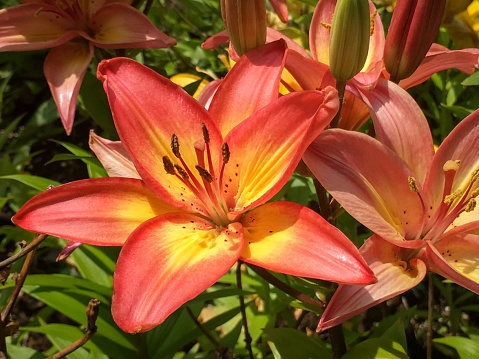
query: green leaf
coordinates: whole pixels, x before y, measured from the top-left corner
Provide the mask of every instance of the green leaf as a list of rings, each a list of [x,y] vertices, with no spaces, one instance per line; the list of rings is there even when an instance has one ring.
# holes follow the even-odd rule
[[[372,338],[360,343],[355,346],[341,358],[343,359],[371,359],[375,358],[388,359],[404,359],[409,358],[404,349],[399,343],[390,339],[384,338]]]
[[[318,338],[309,337],[305,334],[293,328],[267,328],[263,330],[272,340],[277,351],[281,355],[281,359],[325,359],[332,358],[332,352],[327,347],[325,343]]]
[[[86,245],[82,245],[73,252],[71,256],[75,263],[78,270],[83,277],[102,286],[111,288],[113,285],[113,274],[115,267],[115,261],[110,257],[104,253],[103,248]]]
[[[51,185],[57,186],[61,184],[56,181],[41,177],[37,176],[22,174],[15,174],[17,175],[12,175],[0,176],[0,181],[1,179],[8,180],[6,179],[14,180],[18,181],[39,191],[43,191],[47,189]]]
[[[465,86],[472,86],[479,85],[479,71],[477,71],[471,75],[463,81],[462,82],[461,84]]]
[[[7,354],[8,352],[10,358],[34,359],[45,359],[46,357],[45,355],[31,348],[17,345],[13,344],[11,344],[9,339],[7,337]]]
[[[465,359],[476,358],[479,352],[479,343],[471,339],[462,337],[446,337],[442,338],[438,338],[432,340],[434,341],[432,342],[446,345],[451,347],[455,349],[461,359]]]
[[[5,144],[5,143],[9,137],[9,136],[16,128],[19,122],[22,120],[23,116],[24,115],[20,116],[19,116],[8,125],[0,134],[0,150],[2,149]],[[1,116],[1,111],[0,114]]]
[[[212,300],[218,298],[233,296],[242,295],[250,295],[256,293],[249,291],[241,290],[237,288],[231,288],[221,289],[215,290],[213,286],[213,289],[210,289],[194,298],[189,302],[203,302]]]

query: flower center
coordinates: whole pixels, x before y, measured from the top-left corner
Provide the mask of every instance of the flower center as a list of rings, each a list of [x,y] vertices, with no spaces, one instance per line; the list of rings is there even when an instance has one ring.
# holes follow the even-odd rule
[[[163,156],[163,163],[166,173],[175,176],[182,181],[185,186],[201,201],[209,216],[216,224],[226,227],[231,222],[227,216],[228,212],[225,199],[222,192],[224,167],[229,160],[230,154],[227,143],[223,143],[222,148],[222,164],[219,173],[216,173],[212,159],[210,145],[210,139],[208,131],[204,123],[202,125],[203,139],[195,142],[194,145],[196,156],[196,163],[194,170],[190,169],[181,154],[179,140],[175,133],[171,139],[171,148],[174,155],[180,163],[175,163],[167,156]]]

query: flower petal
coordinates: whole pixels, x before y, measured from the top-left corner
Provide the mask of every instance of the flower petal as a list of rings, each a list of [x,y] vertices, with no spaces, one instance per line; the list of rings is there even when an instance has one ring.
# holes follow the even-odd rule
[[[428,123],[422,111],[415,101],[407,92],[397,85],[385,79],[379,79],[373,92],[361,92],[364,101],[369,108],[374,124],[377,139],[391,149],[400,157],[404,160],[416,175],[416,180],[423,184],[425,180],[427,171],[434,155],[434,150],[432,138]]]
[[[291,74],[298,83],[298,84],[302,90],[315,90],[319,88],[323,88],[329,85],[331,86],[335,86],[335,81],[329,70],[329,66],[308,57],[304,57],[299,53],[295,51],[288,51],[286,59],[285,67]]]
[[[286,0],[269,0],[269,1],[273,8],[276,13],[282,22],[287,22],[288,18],[288,10]]]
[[[100,161],[110,177],[121,177],[141,179],[129,155],[121,142],[122,141],[111,141],[96,135],[91,129],[90,133],[89,144],[90,148],[95,154]]]
[[[44,63],[44,73],[56,104],[63,125],[67,134],[70,134],[72,129],[74,120],[77,98],[81,85],[84,76],[92,58],[94,49],[91,44],[80,42],[68,42],[57,47],[51,50],[47,56]]]
[[[341,118],[339,124],[339,128],[352,131],[358,131],[370,117],[370,114],[368,108],[361,99],[354,95],[350,92],[346,90],[344,96],[343,104],[341,110]]]
[[[173,153],[171,147],[171,140],[173,133],[178,137],[181,155],[188,167],[194,171],[198,161],[194,143],[203,139],[202,122],[208,128],[212,158],[217,159],[221,157],[221,135],[205,109],[195,100],[179,87],[150,69],[132,60],[123,57],[110,60],[102,61],[98,67],[98,77],[103,81],[103,85],[108,97],[115,124],[122,142],[133,161],[138,172],[147,185],[164,200],[171,204],[189,211],[193,208],[206,212],[203,205],[193,192],[185,188],[185,184],[174,175],[167,174],[162,161],[163,156],[168,156],[171,161],[179,161]]]
[[[244,246],[241,256],[241,260],[274,271],[297,276],[308,277],[342,283],[355,284],[362,284],[375,282],[375,278],[356,248],[346,236],[313,211],[296,203],[279,201],[265,204],[247,213],[241,220],[244,231]]]
[[[360,252],[377,278],[377,282],[366,286],[352,285],[340,285],[329,302],[318,326],[317,331],[322,331],[337,325],[375,305],[385,301],[414,287],[422,281],[427,271],[426,266],[420,259],[414,258],[407,263],[402,261],[398,261],[398,253],[401,249],[381,239],[379,236],[373,235],[365,243],[361,248]]]
[[[112,3],[104,6],[95,13],[90,19],[89,25],[94,34],[93,37],[84,36],[96,46],[103,48],[164,48],[176,45],[176,40],[168,36],[152,24],[148,18],[142,13],[133,7],[120,3]]]
[[[161,323],[174,311],[187,301],[195,297],[217,281],[238,259],[243,246],[243,232],[240,223],[230,224],[227,228],[220,230],[215,226],[195,216],[184,213],[175,213],[157,217],[141,225],[128,239],[120,252],[114,276],[114,292],[112,300],[112,314],[117,324],[126,332],[135,333],[148,330]]]
[[[431,164],[424,187],[426,193],[429,200],[429,205],[432,206],[431,213],[434,213],[443,201],[443,192],[445,180],[445,173],[443,167],[447,160],[460,160],[460,165],[455,175],[452,186],[451,193],[459,189],[465,190],[471,181],[471,177],[475,170],[479,170],[479,147],[475,145],[479,142],[479,110],[473,113],[459,123],[443,142],[436,153]],[[475,181],[472,185],[470,190],[472,191],[479,187],[479,181]]]
[[[319,181],[350,214],[367,227],[390,242],[402,247],[414,248],[419,246],[423,243],[418,237],[422,230],[423,218],[423,207],[420,196],[409,188],[408,178],[414,175],[407,165],[388,148],[365,134],[337,129],[323,131],[308,149],[303,158],[310,169]]]
[[[230,130],[242,121],[261,108],[267,105],[279,97],[279,84],[284,64],[284,60],[286,49],[286,45],[283,40],[264,45],[247,52],[233,67],[221,83],[212,100],[209,111],[224,137]]]
[[[434,244],[429,241],[426,242],[427,246],[423,255],[430,270],[435,272],[478,294],[479,294],[479,236],[470,234],[459,234],[457,235],[447,236]]]
[[[56,6],[52,6],[47,4],[24,4],[0,10],[0,51],[25,51],[43,49],[60,45],[70,40],[79,34],[75,22],[71,17]]]
[[[287,181],[297,165],[305,149],[330,121],[338,110],[338,102],[336,90],[328,88],[324,91],[305,91],[288,94],[280,98],[268,106],[257,112],[234,128],[224,140],[229,146],[231,157],[225,167],[223,183],[228,184],[227,193],[228,197],[227,204],[230,211],[235,215],[242,213],[251,208],[270,199]]]
[[[15,215],[12,220],[16,225],[29,231],[57,236],[72,241],[96,245],[113,246],[122,245],[128,236],[143,222],[151,218],[165,213],[178,211],[177,209],[166,204],[156,197],[140,180],[121,178],[98,178],[74,182],[56,187],[41,193],[29,200]]]
[[[197,99],[198,103],[207,109],[209,109],[212,100],[219,86],[223,80],[221,79],[217,79],[219,80],[214,80],[208,83],[201,91],[198,95],[196,99]]]
[[[409,77],[399,82],[399,86],[405,89],[415,86],[427,80],[435,73],[442,70],[453,68],[457,68],[467,74],[472,74],[479,65],[479,49],[450,50],[443,47],[441,51],[436,48],[440,45],[433,44],[430,51],[413,74]]]

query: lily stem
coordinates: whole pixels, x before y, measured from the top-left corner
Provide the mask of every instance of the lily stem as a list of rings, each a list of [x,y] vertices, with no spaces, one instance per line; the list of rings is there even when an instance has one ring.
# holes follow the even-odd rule
[[[48,235],[43,234],[36,234],[31,242],[23,248],[20,251],[1,262],[0,263],[0,269],[11,264],[17,260],[30,252],[38,246],[47,236]]]
[[[337,128],[339,124],[341,117],[341,112],[344,99],[345,88],[346,86],[346,81],[337,81],[336,84],[336,88],[338,92],[339,100],[339,108],[337,113],[331,122],[330,125],[331,128]]]
[[[256,266],[248,263],[248,266],[257,274],[271,284],[294,298],[299,300],[305,303],[310,304],[316,306],[321,309],[325,308],[325,304],[320,301],[309,296],[293,288],[287,284],[277,278],[265,269]]]
[[[219,346],[219,342],[209,333],[207,329],[202,326],[202,325],[198,320],[188,305],[186,308],[188,314],[194,322],[196,325],[201,331],[215,347],[218,347]]]
[[[433,326],[433,273],[429,272],[431,273],[428,273],[428,314],[427,337],[427,341],[426,345],[427,353],[427,359],[432,359],[432,348]]]
[[[245,338],[244,340],[246,344],[246,347],[249,353],[250,359],[254,359],[254,357],[251,344],[252,343],[252,339],[249,332],[247,320],[245,307],[244,296],[240,294],[239,297],[240,305],[242,316],[243,326],[245,334]],[[238,261],[238,264],[236,270],[236,276],[237,288],[242,291],[241,269],[242,261]]]

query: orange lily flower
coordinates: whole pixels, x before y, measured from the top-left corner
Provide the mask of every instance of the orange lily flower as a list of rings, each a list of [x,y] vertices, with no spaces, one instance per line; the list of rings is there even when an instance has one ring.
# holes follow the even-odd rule
[[[383,79],[378,81],[379,91],[362,94],[371,112],[378,140],[361,133],[336,129],[323,132],[310,147],[304,157],[309,167],[321,183],[349,213],[375,233],[365,242],[360,251],[377,277],[377,282],[368,286],[341,285],[333,296],[324,313],[317,330],[330,328],[367,309],[419,284],[428,270],[435,272],[474,292],[479,294],[479,211],[476,207],[476,198],[479,194],[479,148],[475,145],[479,140],[479,111],[474,112],[456,127],[435,152],[428,124],[420,108],[410,96],[396,84]]]
[[[118,58],[101,62],[97,71],[108,97],[121,143],[98,140],[93,146],[103,146],[100,157],[111,174],[122,176],[77,181],[45,191],[27,202],[13,218],[14,223],[27,230],[59,236],[71,241],[100,245],[122,246],[115,272],[112,311],[114,319],[123,330],[134,333],[148,330],[164,321],[172,312],[216,282],[238,259],[275,271],[345,283],[372,283],[375,278],[355,247],[344,235],[311,210],[298,204],[283,201],[266,203],[288,180],[306,148],[332,118],[338,109],[337,92],[331,88],[320,91],[307,91],[278,98],[278,87],[286,50],[282,41],[252,50],[240,60],[218,88],[208,111],[179,87],[151,70],[129,59]],[[111,172],[114,161],[121,164],[116,172]]]
[[[56,104],[63,125],[67,134],[71,133],[73,124],[77,98],[83,78],[93,56],[94,46],[107,49],[130,48],[163,48],[175,45],[176,40],[168,36],[154,26],[144,14],[130,6],[132,0],[22,0],[23,4],[0,10],[0,51],[30,51],[55,47],[46,57],[44,65],[44,73]]]

